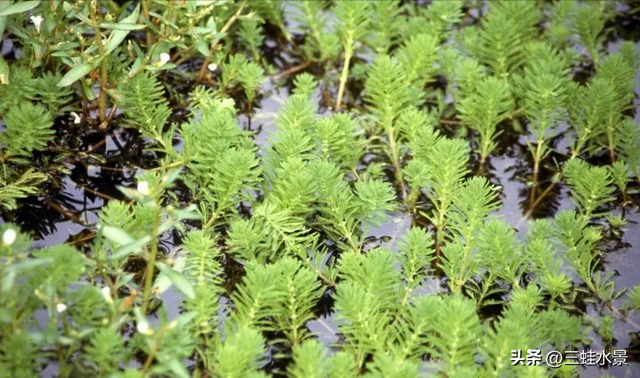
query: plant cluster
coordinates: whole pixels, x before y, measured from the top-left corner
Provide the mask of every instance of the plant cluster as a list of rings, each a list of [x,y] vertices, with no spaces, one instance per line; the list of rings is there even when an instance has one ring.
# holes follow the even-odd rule
[[[511,366],[511,350],[563,351],[589,348],[596,336],[611,350],[618,335],[613,322],[626,322],[639,335],[640,287],[617,288],[613,272],[605,270],[608,241],[619,240],[626,222],[619,209],[637,211],[640,176],[640,128],[634,120],[635,83],[640,57],[632,41],[623,41],[613,50],[607,43],[614,18],[635,5],[607,2],[435,1],[427,5],[401,1],[162,1],[49,1],[0,2],[0,37],[18,47],[0,59],[0,216],[9,221],[26,199],[47,198],[74,161],[99,159],[89,150],[66,151],[66,136],[89,128],[104,134],[121,127],[138,134],[155,165],[145,168],[100,209],[89,240],[79,246],[67,243],[34,249],[34,238],[10,221],[0,225],[0,377],[32,377],[55,365],[57,376],[144,377],[490,377],[572,377],[580,374],[579,367]],[[490,164],[514,135],[524,141],[529,173],[520,179],[527,190],[523,233],[498,214],[503,196]],[[266,143],[258,143],[252,124],[264,119],[260,100],[267,95],[266,76],[292,89],[268,127]],[[399,214],[410,215],[413,223],[385,244],[371,243],[370,231]],[[560,185],[566,187],[572,207],[546,217],[534,217],[536,208]],[[284,71],[266,55],[271,42],[286,47],[300,64]],[[340,335],[331,345],[321,343],[311,326],[316,323]]]

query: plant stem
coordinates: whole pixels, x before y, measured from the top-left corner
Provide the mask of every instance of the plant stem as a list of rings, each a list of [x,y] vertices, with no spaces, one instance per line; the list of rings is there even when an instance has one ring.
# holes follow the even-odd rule
[[[471,250],[468,243],[470,243],[470,238],[467,238],[466,243],[463,249],[463,257],[461,260],[458,278],[455,283],[455,288],[454,292],[457,294],[462,294],[462,289],[466,282],[465,275],[467,267],[467,263]]]
[[[106,118],[106,89],[108,78],[107,63],[105,57],[105,52],[99,27],[96,16],[100,4],[98,0],[95,6],[93,6],[93,2],[89,2],[91,7],[90,12],[90,18],[92,22],[98,49],[101,61],[101,76],[100,83],[99,106],[99,118],[101,122],[104,122]]]
[[[450,125],[457,126],[461,125],[461,121],[457,120],[451,120],[441,119],[439,122],[444,125]]]
[[[150,21],[149,6],[149,0],[141,0],[142,6],[143,15],[146,19]],[[146,30],[146,47],[147,47],[151,46],[152,42],[152,37],[149,30],[147,28]]]
[[[542,146],[544,142],[544,140],[537,144],[536,151],[534,158],[533,180],[534,186],[537,186],[539,171],[540,164],[542,157]]]
[[[517,227],[518,226],[527,219],[529,218],[535,209],[539,204],[551,191],[554,187],[555,187],[556,183],[554,180],[536,200],[535,202],[531,204],[529,210],[525,213],[516,226]]]
[[[205,59],[199,71],[198,75],[196,79],[197,82],[201,82],[204,78],[206,71],[207,67],[210,62],[210,58],[213,53],[215,49],[222,39],[217,39],[212,44],[209,52],[209,56],[205,57]],[[226,33],[233,23],[237,20],[246,4],[248,0],[243,0],[239,8],[235,14],[230,18],[220,31],[220,33]]]
[[[609,139],[609,143],[608,148],[609,152],[610,160],[612,164],[615,162],[615,155],[613,143],[613,138],[612,136],[607,139]]]
[[[156,355],[158,351],[158,346],[161,342],[165,334],[166,330],[166,326],[163,326],[159,332],[156,341],[155,345],[151,348],[150,352],[146,359],[142,369],[142,371],[147,372],[151,366],[151,364],[155,358]]]
[[[362,253],[361,248],[357,245],[356,244],[353,239],[353,233],[347,229],[345,221],[343,219],[340,224],[342,232],[342,236],[346,238],[350,247],[352,248],[355,253]]]
[[[492,274],[490,271],[489,276],[486,280],[482,280],[482,290],[477,301],[476,305],[478,309],[480,309],[482,304],[490,289],[494,282],[493,272]]]
[[[57,352],[58,362],[59,376],[62,377],[67,377],[69,376],[67,367],[66,363],[62,349],[61,350],[62,345],[58,344]]]
[[[607,307],[622,320],[633,326],[637,330],[635,331],[640,331],[640,325],[639,325],[635,322],[623,314],[612,304],[608,304]]]
[[[517,116],[524,112],[524,108],[519,108],[510,113],[506,115],[506,118],[511,119],[512,119]]]
[[[210,218],[204,226],[203,229],[207,229],[211,227],[215,222],[218,218],[219,216],[216,211]]]
[[[391,158],[394,169],[395,178],[400,190],[401,197],[404,201],[405,195],[405,187],[402,175],[402,168],[400,162],[400,158],[399,154],[397,150],[397,145],[396,145],[394,128],[391,126],[387,128],[387,134],[389,141],[389,145],[391,152]]]
[[[159,210],[154,213],[152,229],[152,241],[150,254],[149,259],[147,262],[145,277],[144,292],[143,299],[142,312],[146,314],[147,312],[151,294],[151,287],[153,279],[154,266],[157,254],[158,248],[158,233],[160,213]],[[160,205],[156,203],[157,208],[159,209]]]
[[[344,63],[340,79],[340,82],[338,94],[335,110],[337,111],[340,110],[343,96],[348,76],[349,68],[350,61],[353,54],[353,41],[350,39],[348,39],[345,48],[345,56]]]
[[[306,68],[311,65],[311,61],[309,60],[296,66],[294,66],[286,70],[281,72],[275,76],[274,77],[275,79],[279,79],[281,78],[300,71],[305,69]]]
[[[533,157],[534,158],[533,179],[533,187],[530,196],[530,201],[533,203],[535,200],[535,194],[537,190],[540,164],[542,157],[542,148],[544,141],[544,139],[537,144],[536,151]]]

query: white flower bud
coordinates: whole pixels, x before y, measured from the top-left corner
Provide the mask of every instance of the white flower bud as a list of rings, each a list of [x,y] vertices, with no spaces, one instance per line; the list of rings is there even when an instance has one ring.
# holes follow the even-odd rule
[[[13,244],[17,236],[16,231],[10,228],[6,230],[5,231],[2,236],[2,241],[5,245],[9,246]]]
[[[145,335],[149,335],[153,334],[153,331],[149,326],[148,322],[144,321],[138,323],[136,329],[137,327],[138,332]]]
[[[146,196],[147,195],[150,193],[149,186],[148,182],[144,181],[140,181],[137,186],[137,191]]]
[[[70,113],[74,118],[74,124],[80,124],[81,122],[81,117],[75,112],[70,112]]]
[[[35,16],[31,16],[30,19],[31,21],[34,25],[38,33],[40,33],[42,23],[44,20],[42,16],[41,15],[37,15]]]
[[[101,292],[106,301],[111,304],[113,303],[113,299],[111,295],[111,291],[109,287],[107,286],[106,286],[101,289]]]
[[[160,66],[164,65],[165,64],[170,61],[171,58],[169,54],[167,53],[161,53],[160,56]]]
[[[207,67],[209,71],[215,71],[217,69],[218,65],[214,63],[210,63]]]
[[[56,305],[56,309],[58,313],[63,313],[65,310],[66,312],[67,306],[63,303],[59,303]]]

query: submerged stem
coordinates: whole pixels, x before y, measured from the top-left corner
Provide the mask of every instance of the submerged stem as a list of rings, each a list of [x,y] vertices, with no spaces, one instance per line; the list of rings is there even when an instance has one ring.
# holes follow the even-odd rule
[[[542,154],[544,139],[537,144],[535,153],[533,157],[534,161],[533,175],[533,179],[532,190],[530,196],[530,202],[535,202],[535,197],[537,190],[540,164],[542,159]]]
[[[142,310],[143,314],[147,312],[151,294],[151,287],[153,279],[154,266],[157,254],[158,248],[158,235],[159,221],[160,215],[159,210],[155,212],[153,221],[152,230],[152,241],[150,254],[149,259],[147,263],[145,275],[145,279]],[[157,204],[157,209],[160,209],[159,205]]]
[[[345,56],[344,63],[340,79],[340,83],[339,88],[338,95],[336,103],[336,110],[340,110],[343,96],[348,76],[350,60],[351,60],[353,52],[353,41],[349,39],[345,47]]]
[[[389,147],[391,151],[391,159],[394,169],[395,180],[399,187],[401,197],[404,201],[405,197],[405,187],[403,179],[401,162],[400,161],[400,155],[398,151],[395,136],[394,127],[387,127],[387,134],[389,141]]]

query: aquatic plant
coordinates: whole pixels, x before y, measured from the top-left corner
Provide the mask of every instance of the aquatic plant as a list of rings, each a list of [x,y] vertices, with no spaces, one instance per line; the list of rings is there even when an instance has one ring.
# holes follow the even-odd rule
[[[513,351],[567,352],[603,345],[603,349],[637,349],[640,283],[618,280],[608,260],[634,231],[640,181],[640,128],[635,121],[635,84],[640,58],[631,40],[614,46],[606,42],[621,34],[611,21],[637,14],[637,5],[608,2],[458,1],[413,2],[369,1],[76,1],[0,1],[0,217],[0,376],[26,377],[43,375],[125,377],[520,377],[574,377],[582,371],[572,364],[556,369],[544,362],[523,367],[512,361]],[[73,232],[65,242],[43,238],[57,229],[45,221],[51,212]],[[93,200],[63,202],[75,185]],[[521,215],[510,203],[514,184],[521,190]],[[101,185],[79,184],[93,175]],[[499,171],[514,172],[510,181]],[[556,195],[568,199],[558,207]]]

